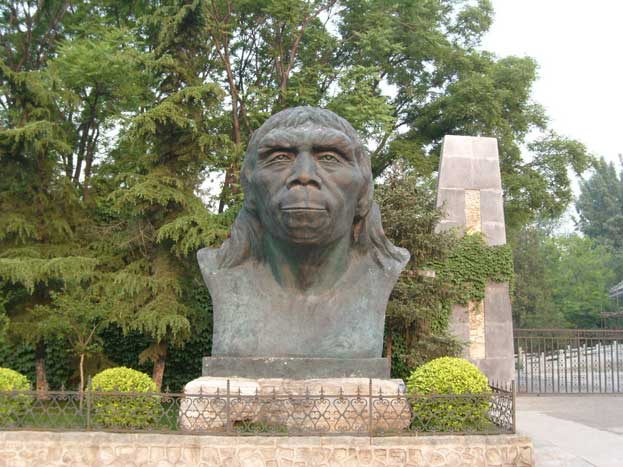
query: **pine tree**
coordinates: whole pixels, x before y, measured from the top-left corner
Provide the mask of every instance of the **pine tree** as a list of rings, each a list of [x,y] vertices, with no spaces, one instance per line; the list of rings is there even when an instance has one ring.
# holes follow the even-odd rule
[[[206,62],[200,58],[204,45],[201,17],[196,5],[181,5],[158,8],[148,19],[155,47],[150,57],[154,95],[148,106],[131,120],[128,130],[123,132],[119,146],[110,155],[99,174],[103,189],[110,190],[101,209],[110,236],[97,244],[96,248],[107,254],[107,268],[110,272],[110,292],[115,298],[113,318],[126,332],[139,331],[151,338],[151,345],[141,353],[141,359],[154,361],[154,379],[159,390],[162,384],[168,345],[181,346],[191,335],[193,315],[201,311],[191,308],[186,301],[183,284],[200,280],[194,256],[197,249],[207,245],[219,243],[225,238],[230,218],[210,214],[199,194],[204,168],[213,163],[226,141],[212,125],[218,113],[222,92],[218,85],[204,82],[202,76]]]
[[[72,151],[71,136],[63,125],[62,109],[58,105],[57,82],[42,68],[51,54],[61,33],[60,21],[67,11],[58,1],[37,6],[32,2],[22,2],[19,6],[14,3],[3,8],[3,39],[5,43],[0,62],[0,119],[2,123],[0,130],[0,272],[4,305],[11,319],[10,332],[21,337],[35,346],[37,355],[37,390],[44,391],[46,383],[43,355],[45,331],[31,314],[34,305],[50,303],[52,291],[57,290],[68,284],[78,284],[93,277],[97,261],[86,251],[80,241],[80,228],[83,223],[84,212],[78,195],[71,183],[60,171],[60,161]]]

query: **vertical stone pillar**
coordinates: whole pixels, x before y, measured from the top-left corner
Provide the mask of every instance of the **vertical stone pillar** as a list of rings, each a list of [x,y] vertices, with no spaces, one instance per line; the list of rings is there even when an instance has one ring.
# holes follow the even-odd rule
[[[437,207],[445,206],[445,215],[438,227],[439,231],[457,227],[461,232],[482,232],[488,245],[504,245],[506,241],[501,180],[497,142],[495,138],[474,137],[446,135],[442,147],[438,182]],[[508,283],[489,282],[486,287],[484,301],[466,306],[454,305],[450,321],[450,331],[461,340],[467,343],[464,357],[476,364],[492,381],[509,382],[513,379],[514,373],[512,318]]]

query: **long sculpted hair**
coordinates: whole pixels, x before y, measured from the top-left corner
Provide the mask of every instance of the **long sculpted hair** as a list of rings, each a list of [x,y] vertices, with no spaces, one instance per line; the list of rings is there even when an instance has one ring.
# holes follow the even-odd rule
[[[258,158],[258,143],[272,130],[278,128],[293,128],[311,124],[321,127],[337,129],[346,135],[352,142],[355,158],[361,169],[366,181],[362,190],[357,195],[357,206],[352,231],[351,248],[362,254],[370,253],[378,265],[384,269],[386,261],[394,262],[403,260],[405,255],[388,240],[382,228],[380,212],[377,203],[373,201],[373,184],[370,157],[350,123],[330,110],[306,106],[286,109],[272,116],[257,130],[253,133],[246,152],[241,172],[241,184],[245,197],[243,206],[232,227],[230,237],[221,247],[218,254],[219,267],[228,268],[238,266],[250,257],[262,261],[262,241],[263,229],[259,221],[255,206],[254,191],[251,185],[251,176]]]

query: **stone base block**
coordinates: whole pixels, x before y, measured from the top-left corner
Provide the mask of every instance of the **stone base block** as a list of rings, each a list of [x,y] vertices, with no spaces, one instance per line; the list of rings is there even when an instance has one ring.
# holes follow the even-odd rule
[[[300,433],[345,433],[396,432],[407,428],[411,420],[411,408],[404,395],[405,390],[404,381],[397,379],[339,378],[295,380],[274,378],[266,379],[201,377],[188,383],[183,392],[187,395],[180,403],[180,427],[187,431],[204,431],[208,432],[258,430],[291,434]]]
[[[293,357],[289,358],[275,357],[235,357],[214,356],[203,358],[202,376],[221,377],[229,378],[233,377],[244,378],[275,378],[294,379],[317,378],[367,378],[390,379],[390,364],[386,358],[359,358],[355,359],[333,358],[309,358]]]

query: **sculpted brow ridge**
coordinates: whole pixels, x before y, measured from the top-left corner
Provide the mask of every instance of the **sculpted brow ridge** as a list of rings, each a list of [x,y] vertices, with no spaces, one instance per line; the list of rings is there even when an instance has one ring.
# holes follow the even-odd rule
[[[310,145],[316,151],[334,150],[346,157],[350,158],[353,148],[353,143],[348,136],[340,131],[334,129],[318,128],[320,129],[302,129],[295,133],[281,129],[271,131],[263,137],[258,146],[258,151],[261,157],[280,149],[288,151],[299,147],[303,142]]]

